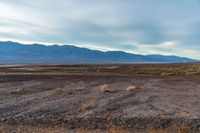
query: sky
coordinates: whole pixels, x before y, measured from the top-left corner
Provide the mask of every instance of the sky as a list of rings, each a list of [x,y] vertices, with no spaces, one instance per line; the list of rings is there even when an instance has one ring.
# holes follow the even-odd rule
[[[54,44],[68,44],[77,46],[106,51],[111,50],[116,50],[125,51],[130,53],[143,54],[151,54],[174,55],[188,57],[196,59],[200,59],[200,0],[0,0],[0,41],[15,41],[23,43],[41,43],[49,45]]]

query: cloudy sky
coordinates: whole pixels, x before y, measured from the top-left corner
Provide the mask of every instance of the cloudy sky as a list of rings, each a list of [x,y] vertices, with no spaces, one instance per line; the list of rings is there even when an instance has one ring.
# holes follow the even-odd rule
[[[106,50],[122,50],[127,52],[143,54],[152,54],[175,55],[183,56],[200,59],[200,0],[0,0],[0,40],[3,41],[11,40],[26,43],[64,44],[69,44],[93,49]]]

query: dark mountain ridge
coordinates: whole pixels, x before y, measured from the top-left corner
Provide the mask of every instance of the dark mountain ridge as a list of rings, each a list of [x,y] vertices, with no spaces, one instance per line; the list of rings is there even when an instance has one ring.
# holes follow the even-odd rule
[[[146,55],[132,54],[121,51],[112,51],[104,52],[96,50],[91,50],[86,48],[82,48],[70,45],[65,45],[61,46],[57,45],[45,46],[47,45],[37,44],[25,45],[15,42],[8,41],[6,42],[1,42],[0,40],[0,62],[1,64],[12,63],[42,63],[58,64],[56,63],[63,64],[74,64],[95,63],[136,63],[144,62],[148,63],[157,62],[167,62],[171,63],[180,62],[197,62],[198,60],[182,57],[174,56],[152,55]]]

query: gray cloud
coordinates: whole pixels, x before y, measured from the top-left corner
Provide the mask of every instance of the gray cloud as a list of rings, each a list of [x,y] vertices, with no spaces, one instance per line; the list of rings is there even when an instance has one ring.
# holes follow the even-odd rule
[[[35,42],[71,44],[82,46],[107,49],[122,50],[144,54],[155,52],[155,54],[176,54],[182,56],[186,56],[194,58],[200,58],[197,54],[200,49],[199,43],[200,41],[200,33],[199,28],[200,18],[199,14],[200,10],[200,4],[199,0],[169,0],[167,1],[155,0],[94,0],[96,1],[88,0],[32,0],[1,0],[0,5],[0,39],[14,40]],[[173,42],[173,46],[169,44],[170,48],[166,49],[166,45],[168,47],[169,42]]]

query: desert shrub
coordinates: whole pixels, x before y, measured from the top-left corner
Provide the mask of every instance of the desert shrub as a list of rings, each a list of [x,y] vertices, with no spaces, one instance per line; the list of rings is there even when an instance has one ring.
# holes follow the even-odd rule
[[[16,88],[15,90],[10,93],[17,94],[24,94],[30,92],[26,89],[22,88]]]
[[[56,88],[55,92],[58,94],[63,94],[65,91],[61,88]]]
[[[165,73],[161,73],[161,76],[171,76],[175,75],[175,74],[171,72],[172,73],[167,73],[163,72]]]
[[[104,84],[100,86],[100,91],[103,92],[110,92],[110,91],[107,84]]]
[[[66,91],[66,93],[70,95],[73,94],[74,90],[70,88],[69,87]]]
[[[134,90],[139,88],[139,86],[133,85],[130,86],[125,89],[128,91],[134,91]]]
[[[179,129],[179,133],[189,133],[188,130],[189,132],[189,128],[185,127],[186,126],[181,126]]]
[[[83,86],[79,86],[81,87],[76,90],[80,91],[84,91],[85,89],[85,87]]]
[[[84,111],[92,109],[96,107],[97,105],[95,101],[91,100],[92,101],[88,101],[82,104],[81,106],[81,110]]]
[[[198,72],[186,72],[185,75],[196,75],[200,74],[200,72],[196,71]]]

